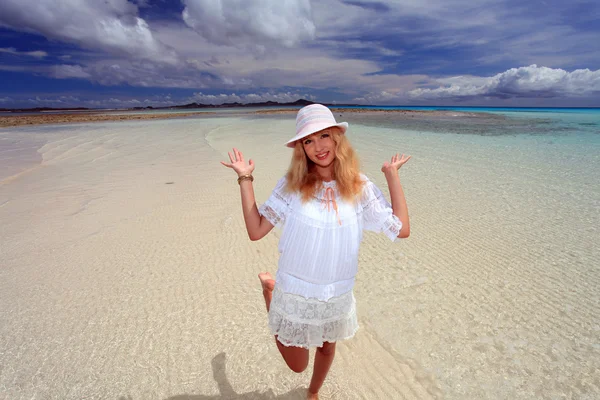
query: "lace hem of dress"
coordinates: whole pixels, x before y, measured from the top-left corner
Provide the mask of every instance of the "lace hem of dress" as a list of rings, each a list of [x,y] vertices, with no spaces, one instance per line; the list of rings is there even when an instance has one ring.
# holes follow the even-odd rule
[[[289,212],[289,204],[286,199],[282,198],[278,193],[274,192],[272,196],[264,203],[259,207],[259,213],[267,219],[274,226],[281,225],[285,222],[286,216]]]
[[[358,329],[358,324],[354,297],[351,291],[340,296],[332,298],[327,302],[314,299],[307,299],[301,296],[285,293],[276,287],[271,304],[269,315],[269,326],[271,331],[283,345],[306,348],[321,347],[324,342],[334,342],[352,337]]]
[[[395,214],[391,214],[390,218],[386,219],[382,228],[382,231],[393,241],[397,240],[400,233],[402,227],[402,223],[399,218]]]
[[[284,219],[282,214],[277,212],[271,207],[265,204],[263,204],[259,209],[259,214],[260,214],[266,218],[273,226],[277,226],[281,221],[282,223]]]

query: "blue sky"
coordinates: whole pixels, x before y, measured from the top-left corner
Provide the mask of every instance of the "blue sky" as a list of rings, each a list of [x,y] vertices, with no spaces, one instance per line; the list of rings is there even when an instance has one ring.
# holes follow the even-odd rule
[[[195,102],[216,104],[225,102],[294,101],[301,98],[330,103],[420,105],[547,106],[600,106],[600,1],[512,0],[314,0],[1,0],[0,5],[0,107],[104,107],[165,106]]]

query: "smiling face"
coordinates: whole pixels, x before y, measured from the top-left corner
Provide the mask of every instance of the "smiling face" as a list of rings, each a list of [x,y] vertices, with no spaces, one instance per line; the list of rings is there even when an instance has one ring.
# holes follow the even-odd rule
[[[332,172],[336,154],[336,144],[332,137],[333,131],[339,128],[331,127],[315,133],[301,140],[307,157],[315,164],[320,174],[325,177]],[[325,174],[322,172],[328,172]]]

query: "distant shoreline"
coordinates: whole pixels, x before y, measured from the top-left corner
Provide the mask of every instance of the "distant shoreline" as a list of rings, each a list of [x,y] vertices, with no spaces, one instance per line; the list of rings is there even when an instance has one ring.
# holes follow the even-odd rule
[[[179,110],[213,109],[230,108],[252,108],[275,107],[301,107],[315,103],[304,99],[300,99],[294,102],[282,103],[270,101],[255,103],[225,103],[216,105],[199,103],[192,103],[180,105],[161,107],[154,107],[150,106],[144,107],[138,107],[119,109],[101,109],[80,107],[62,108],[41,107],[31,108],[14,109],[0,108],[0,112],[15,113],[46,112],[107,112],[148,111]],[[358,106],[356,105],[348,104],[348,106]]]
[[[169,113],[161,113],[153,114],[149,109],[147,114],[140,114],[133,110],[119,112],[111,111],[79,111],[75,113],[49,113],[30,115],[16,115],[0,116],[0,128],[40,125],[101,122],[143,120],[156,120],[204,116],[214,116],[220,114],[216,111],[204,111]],[[341,108],[331,108],[333,113],[342,114],[394,114],[408,117],[423,116],[436,118],[443,117],[481,117],[487,114],[445,110],[421,110],[387,109]],[[260,115],[295,114],[298,109],[282,109],[273,108],[263,110],[243,112],[244,115]]]
[[[214,112],[197,112],[166,114],[113,114],[95,111],[91,112],[79,112],[76,114],[54,114],[32,115],[26,115],[0,116],[0,128],[24,126],[57,124],[80,123],[119,121],[138,120],[163,119],[181,118],[185,117],[203,115],[214,115]]]
[[[79,107],[65,108],[38,107],[32,108],[0,108],[0,115],[7,114],[38,113],[58,114],[69,113],[80,113],[84,114],[91,113],[132,112],[175,111],[185,111],[196,112],[196,110],[225,109],[242,109],[255,108],[264,109],[264,113],[282,112],[281,106],[292,111],[297,108],[316,103],[302,99],[297,101],[288,103],[269,102],[253,103],[227,103],[214,105],[210,104],[194,103],[173,106],[159,107],[108,108],[104,109]],[[349,110],[360,112],[364,110],[381,111],[413,110],[417,108],[426,108],[440,111],[456,109],[498,109],[523,111],[528,110],[600,110],[600,106],[592,107],[541,107],[529,106],[525,107],[503,106],[474,106],[470,105],[464,106],[457,105],[451,106],[441,105],[373,105],[320,103],[332,109]]]

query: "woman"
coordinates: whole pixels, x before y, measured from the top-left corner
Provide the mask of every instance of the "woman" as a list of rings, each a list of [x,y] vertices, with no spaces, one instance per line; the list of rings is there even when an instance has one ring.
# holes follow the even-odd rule
[[[396,154],[380,168],[386,177],[390,192],[391,206],[376,186],[364,175],[360,173],[357,156],[345,135],[348,123],[337,123],[331,111],[323,105],[313,104],[300,109],[296,118],[296,135],[285,144],[294,150],[288,173],[279,180],[270,197],[259,209],[255,202],[252,173],[255,167],[252,160],[246,163],[241,152],[234,148],[233,153],[229,153],[230,163],[221,162],[238,174],[245,225],[251,240],[258,240],[268,234],[274,226],[280,225],[283,229],[279,244],[280,260],[275,280],[268,272],[259,274],[268,313],[270,330],[275,335],[277,347],[290,369],[296,372],[303,372],[309,363],[309,348],[316,348],[313,373],[308,392],[308,399],[316,399],[334,358],[336,341],[353,337],[358,328],[353,287],[358,264],[358,253],[363,231],[368,230],[385,233],[392,240],[409,237],[410,232],[409,217],[398,171],[410,158]]]

